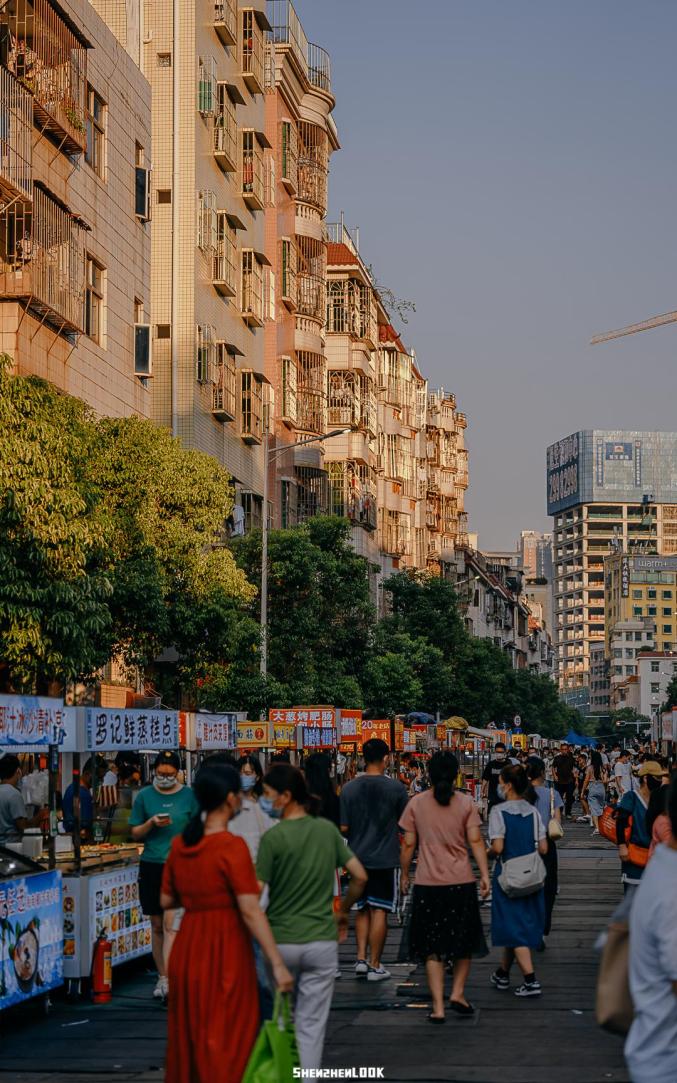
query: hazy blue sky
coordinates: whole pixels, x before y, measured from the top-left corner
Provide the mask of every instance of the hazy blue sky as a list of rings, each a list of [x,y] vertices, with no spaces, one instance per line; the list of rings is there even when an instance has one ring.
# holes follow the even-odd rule
[[[592,334],[677,308],[676,258],[677,156],[677,2],[673,0],[387,0],[296,0],[308,37],[330,51],[342,150],[333,157],[330,181],[330,220],[343,208],[348,226],[360,225],[361,252],[387,287],[418,304],[403,337],[415,348],[428,379],[452,389],[469,418],[470,478],[470,529],[479,531],[482,548],[510,546],[521,528],[545,528],[545,445],[584,426],[671,429],[677,426],[677,324],[592,349],[587,345]]]

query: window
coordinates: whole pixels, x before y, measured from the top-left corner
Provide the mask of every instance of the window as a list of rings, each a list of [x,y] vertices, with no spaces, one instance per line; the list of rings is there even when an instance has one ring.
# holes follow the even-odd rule
[[[630,648],[625,650],[625,657],[628,658],[634,658],[634,649]]]
[[[643,616],[642,615],[642,607],[640,606],[634,606],[633,609],[633,615],[639,617]]]
[[[622,675],[623,669],[623,667],[619,665],[615,666],[614,667],[614,674],[617,675]]]
[[[633,599],[641,599],[642,597],[642,590],[640,589],[633,589],[632,595]]]
[[[167,52],[158,52],[157,55],[157,66],[160,68],[171,68],[171,53]]]
[[[240,310],[243,318],[249,326],[262,326],[264,318],[263,287],[263,269],[260,254],[250,249],[244,249],[241,254],[241,273]]]
[[[651,693],[654,694],[658,694],[660,691],[660,683],[658,682],[651,682]]]
[[[671,635],[672,633],[672,625],[670,624],[664,624],[662,627],[663,634],[666,635]]]
[[[649,589],[647,592],[647,597],[650,599],[656,599],[657,597],[657,593],[656,589]]]
[[[105,157],[106,123],[107,115],[105,103],[88,83],[87,90],[86,133],[86,144],[85,159],[97,175],[103,179],[105,175]]]
[[[241,435],[243,440],[248,443],[261,443],[263,431],[263,387],[261,379],[258,375],[250,370],[243,370],[241,374]]]
[[[149,378],[152,374],[151,335],[151,328],[149,323],[145,322],[143,302],[136,297],[134,302],[135,362],[135,375],[141,378]]]
[[[235,356],[228,352],[228,344],[222,341],[216,344],[217,348],[216,355],[217,361],[216,380],[213,390],[212,412],[219,421],[233,421],[236,416],[236,400],[237,374]]]
[[[150,220],[151,197],[150,192],[150,170],[146,168],[144,148],[137,142],[135,146],[135,215],[144,222]]]
[[[673,596],[673,594],[672,590],[663,590],[662,593],[662,599],[665,600],[672,600]]]
[[[92,257],[86,257],[86,268],[85,333],[99,345],[103,345],[104,331],[104,305],[105,271]]]
[[[171,204],[172,199],[171,196],[171,189],[157,189],[157,203],[166,205]]]
[[[616,658],[621,658],[622,656],[622,650],[616,647],[613,651],[613,657]]]
[[[647,609],[647,614],[650,616],[656,616],[657,612],[657,608],[654,604],[653,606],[648,606]]]
[[[632,641],[633,637],[633,633],[631,632],[626,632],[625,635],[625,640],[628,641]]]
[[[156,334],[157,340],[167,340],[171,338],[171,324],[157,324]]]
[[[662,616],[666,617],[671,616],[672,616],[672,608],[670,607],[663,607],[662,610]]]
[[[651,664],[651,672],[654,673],[658,673],[659,671],[659,662],[657,661],[652,661]]]
[[[216,194],[210,190],[199,191],[198,200],[197,245],[204,253],[213,253],[217,250],[218,228],[216,201]]]
[[[197,108],[202,117],[213,116],[216,110],[217,98],[216,64],[213,56],[200,57],[198,63]]]
[[[281,296],[284,303],[291,310],[296,309],[296,299],[297,253],[294,241],[290,239],[284,238],[280,241],[280,262]]]
[[[216,360],[216,331],[212,325],[205,324],[197,326],[196,371],[196,380],[200,383],[216,383],[216,378],[215,364]]]
[[[635,667],[633,666],[626,665],[625,668],[625,673],[627,676],[631,676],[635,674]]]

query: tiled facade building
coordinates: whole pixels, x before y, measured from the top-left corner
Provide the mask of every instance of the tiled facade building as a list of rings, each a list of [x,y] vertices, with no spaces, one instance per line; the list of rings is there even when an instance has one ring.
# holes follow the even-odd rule
[[[135,64],[87,0],[11,0],[0,10],[0,102],[4,122],[0,136],[0,349],[12,356],[16,373],[41,375],[66,392],[87,401],[100,415],[150,415],[151,407],[148,337],[150,302],[150,240],[147,161],[150,155],[150,87]]]

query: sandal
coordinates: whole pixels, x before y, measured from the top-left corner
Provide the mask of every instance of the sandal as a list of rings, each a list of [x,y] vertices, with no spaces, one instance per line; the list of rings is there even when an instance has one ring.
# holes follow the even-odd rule
[[[472,1017],[475,1013],[475,1008],[469,1001],[468,1004],[464,1004],[458,1001],[449,1000],[449,1008],[461,1017]]]
[[[446,1020],[444,1016],[440,1017],[438,1016],[434,1016],[431,1012],[427,1016],[428,1022],[437,1025],[444,1024]]]

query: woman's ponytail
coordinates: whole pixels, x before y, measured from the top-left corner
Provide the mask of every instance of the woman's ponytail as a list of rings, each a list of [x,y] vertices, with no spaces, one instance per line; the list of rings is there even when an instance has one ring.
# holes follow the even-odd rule
[[[458,759],[451,751],[445,750],[434,753],[430,761],[428,771],[433,788],[433,795],[436,802],[443,807],[448,807],[455,791],[455,787],[459,769]]]

